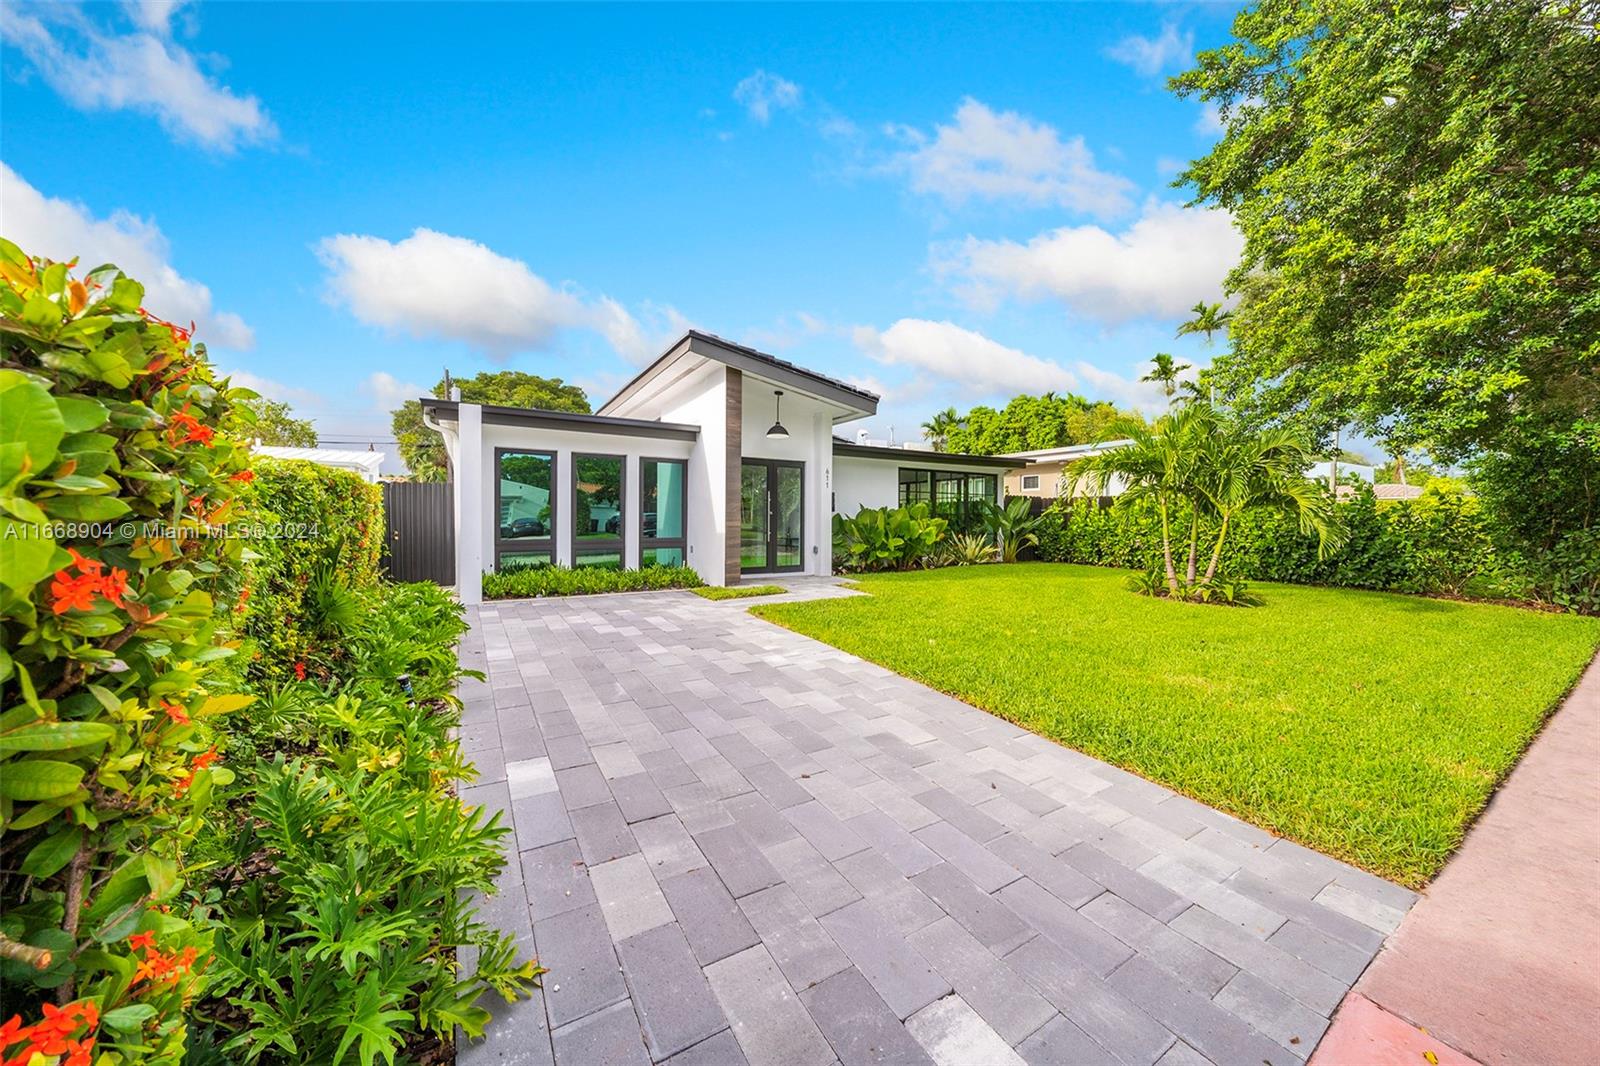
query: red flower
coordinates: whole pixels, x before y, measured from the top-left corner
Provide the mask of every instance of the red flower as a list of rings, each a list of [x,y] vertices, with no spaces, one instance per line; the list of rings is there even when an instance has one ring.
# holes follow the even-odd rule
[[[162,709],[174,723],[182,725],[190,724],[191,720],[182,705],[176,704],[163,700],[161,704]]]
[[[197,756],[193,761],[193,768],[196,770],[207,768],[219,759],[220,757],[214,745],[208,751]]]
[[[130,948],[147,950],[154,947],[155,941],[154,933],[149,932],[140,932],[128,936],[128,943]]]
[[[99,560],[87,558],[74,549],[69,547],[67,551],[78,571],[83,574],[99,574],[104,566]]]
[[[245,469],[233,474],[229,480],[247,483],[253,482],[255,478],[255,472],[250,469]]]
[[[53,614],[60,615],[72,609],[85,610],[92,609],[95,594],[100,590],[102,582],[97,576],[87,574],[73,577],[67,569],[56,574],[50,588]]]
[[[186,403],[182,409],[169,415],[167,432],[170,443],[177,444],[197,441],[207,446],[211,445],[215,433],[211,427],[204,425],[194,416],[188,413],[190,405]]]
[[[306,667],[303,661],[296,661],[293,665],[294,672],[296,676],[297,680],[304,681],[307,676],[307,672]]]
[[[128,572],[119,568],[112,568],[108,575],[102,579],[101,590],[107,600],[120,609],[126,609],[122,597],[127,593],[127,586]]]

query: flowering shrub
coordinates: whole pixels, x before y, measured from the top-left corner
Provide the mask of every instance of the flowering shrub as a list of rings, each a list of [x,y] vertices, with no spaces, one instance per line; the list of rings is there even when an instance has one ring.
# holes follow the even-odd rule
[[[248,478],[247,453],[222,431],[238,392],[217,381],[189,330],[160,320],[142,308],[142,286],[109,265],[74,278],[71,265],[31,259],[12,243],[0,239],[0,703],[0,1019],[0,1062],[86,1062],[107,1052],[121,1061],[179,1061],[187,1039],[182,1013],[211,952],[210,934],[192,924],[180,901],[187,872],[187,850],[219,788],[233,778],[214,744],[217,717],[248,704],[215,668],[231,651],[223,625],[243,547],[213,530],[234,517],[236,491]]]

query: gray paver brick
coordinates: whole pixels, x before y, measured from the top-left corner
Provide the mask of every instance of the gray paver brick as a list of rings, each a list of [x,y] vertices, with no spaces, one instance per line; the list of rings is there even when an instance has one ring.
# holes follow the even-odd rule
[[[570,819],[584,860],[592,868],[616,858],[636,853],[638,847],[617,805],[609,800],[571,812]]]
[[[1005,833],[1005,826],[944,789],[937,787],[911,797],[945,821],[981,844]]]
[[[1370,961],[1370,954],[1292,918],[1268,938],[1268,943],[1281,949],[1348,985],[1355,983]]]
[[[723,802],[725,808],[734,821],[759,848],[766,849],[798,838],[800,834],[758,791],[734,797]]]
[[[1009,1043],[1015,1045],[1057,1014],[1055,1008],[1014,971],[949,916],[911,935],[911,943],[940,973],[951,981],[955,990]]]
[[[633,823],[672,813],[672,807],[648,773],[642,771],[630,775],[615,777],[610,780],[610,790],[626,821]]]
[[[826,1066],[834,1061],[834,1052],[781,974],[765,946],[757,945],[706,968],[706,975],[750,1066]]]
[[[1330,1016],[1344,995],[1345,984],[1271,944],[1252,936],[1248,931],[1195,905],[1170,923],[1172,928],[1201,944],[1228,961],[1265,980],[1324,1016]]]
[[[1221,1063],[1270,1063],[1276,1066],[1294,1060],[1289,1052],[1210,1000],[1188,990],[1149,960],[1136,956],[1110,976],[1109,983],[1193,1047],[1212,1060]]]
[[[918,840],[960,870],[982,890],[991,893],[1021,877],[1021,873],[986,849],[971,837],[945,822],[938,822],[918,830],[914,835]]]
[[[858,970],[852,967],[830,977],[800,994],[800,998],[844,1066],[872,1066],[892,1064],[908,1066],[931,1066],[932,1061]]]
[[[913,877],[911,881],[982,944],[999,955],[1004,955],[1034,935],[1034,928],[1001,902],[981,891],[959,871],[947,863],[941,863]]]
[[[660,887],[699,963],[704,966],[754,945],[758,940],[755,932],[714,871],[706,867],[663,880]]]
[[[613,949],[612,941],[598,904],[571,910],[534,924],[534,933],[541,963],[550,971],[542,978],[551,1022],[558,1027],[625,998],[626,990]]]
[[[1041,933],[1069,952],[1102,976],[1108,974],[1134,953],[1130,947],[1027,878],[1023,878],[1000,890],[997,898]]]
[[[556,791],[558,786],[549,758],[530,758],[517,761],[507,761],[505,765],[506,780],[511,797],[515,799]]]
[[[746,896],[737,902],[792,987],[801,990],[849,966],[849,961],[833,940],[809,912],[790,886],[783,884]]]
[[[1329,1025],[1329,1020],[1306,1007],[1272,986],[1248,973],[1240,972],[1214,996],[1214,1002],[1243,1020],[1255,1029],[1285,1048],[1298,1059],[1306,1059]]]
[[[819,800],[785,809],[783,815],[827,860],[834,861],[867,848],[866,842],[838,818]]]
[[[581,734],[575,731],[569,735],[553,736],[547,729],[545,732],[547,755],[556,771],[594,762],[588,745]]]
[[[1006,957],[1005,961],[1048,999],[1058,1010],[1121,1062],[1143,1066],[1153,1063],[1173,1042],[1173,1033],[1079,961],[1058,949],[1042,936],[1023,945]]]
[[[989,1066],[1024,1066],[1024,1060],[959,995],[949,995],[929,1005],[907,1020],[906,1027],[939,1066],[968,1066],[979,1063]]]
[[[1101,885],[1066,862],[1050,854],[1026,838],[1013,834],[1008,834],[989,842],[986,846],[989,850],[1070,906],[1079,907],[1105,890]]]
[[[872,900],[863,899],[819,919],[821,924],[899,1018],[906,1018],[931,1002],[951,992],[953,987],[889,925]]]
[[[726,1028],[728,1024],[680,928],[671,922],[619,941],[617,951],[652,1060],[660,1060],[686,1049]]]
[[[1169,921],[1188,908],[1190,902],[1171,890],[1119,862],[1090,844],[1081,842],[1058,856],[1083,873],[1158,920]]]
[[[861,894],[835,865],[828,863],[808,841],[797,834],[793,838],[766,850],[765,854],[774,867],[801,899],[812,914],[818,916],[829,913],[860,898]]]
[[[630,828],[641,851],[649,862],[651,871],[659,881],[709,864],[679,819],[671,814],[635,823]]]
[[[582,808],[610,801],[612,796],[605,779],[597,766],[590,762],[578,766],[555,771],[555,776],[563,801],[569,812],[575,812]]]
[[[939,856],[919,841],[890,816],[879,810],[873,810],[851,819],[846,824],[893,864],[905,876],[909,877],[941,862]]]
[[[779,884],[782,878],[754,844],[735,824],[696,834],[693,839],[715,869],[730,893],[736,898]]]
[[[1171,973],[1192,990],[1211,997],[1238,972],[1236,967],[1166,925],[1155,920],[1109,891],[1079,909],[1080,913]]]
[[[741,767],[741,773],[772,805],[780,810],[812,801],[812,795],[775,763],[765,761],[753,765]]]
[[[1017,1052],[1031,1066],[1114,1066],[1119,1061],[1065,1017],[1057,1015],[1016,1047]]]
[[[635,1066],[648,1066],[650,1061],[632,1005],[625,1001],[558,1028],[553,1034],[555,1060],[559,1066]]]
[[[576,842],[567,840],[522,853],[521,858],[524,885],[532,920],[537,921],[574,908],[595,903],[596,898]]]
[[[667,1060],[665,1066],[747,1066],[747,1061],[731,1029],[724,1030]]]
[[[515,831],[517,848],[525,850],[572,838],[575,832],[558,792],[551,792],[512,801],[512,821]]]
[[[619,941],[653,928],[673,921],[674,915],[648,868],[648,864],[642,855],[634,854],[590,867],[590,878],[605,921],[613,939]]]

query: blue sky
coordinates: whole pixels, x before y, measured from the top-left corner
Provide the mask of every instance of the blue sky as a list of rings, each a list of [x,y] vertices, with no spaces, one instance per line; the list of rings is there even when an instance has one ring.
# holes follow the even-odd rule
[[[1171,175],[1217,136],[1215,116],[1163,87],[1197,49],[1223,42],[1234,8],[1216,5],[566,7],[523,5],[160,3],[26,6],[0,7],[4,106],[0,118],[0,231],[38,255],[115,261],[150,282],[152,311],[197,322],[216,362],[316,420],[324,434],[385,432],[388,409],[440,376],[508,366],[579,382],[598,403],[688,323],[883,392],[873,435],[905,439],[932,410],[1054,389],[1150,407],[1159,398],[1136,381],[1157,349],[1205,363],[1205,345],[1172,333],[1194,301],[1216,299],[1239,242],[1225,216],[1185,209]]]

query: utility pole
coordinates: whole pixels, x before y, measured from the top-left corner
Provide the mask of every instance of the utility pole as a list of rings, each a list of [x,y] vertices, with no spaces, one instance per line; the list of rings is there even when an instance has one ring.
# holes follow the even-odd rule
[[[1336,426],[1332,455],[1330,463],[1330,475],[1329,479],[1330,489],[1336,502],[1338,497],[1337,491],[1338,479],[1338,461],[1340,450],[1340,429]]]

